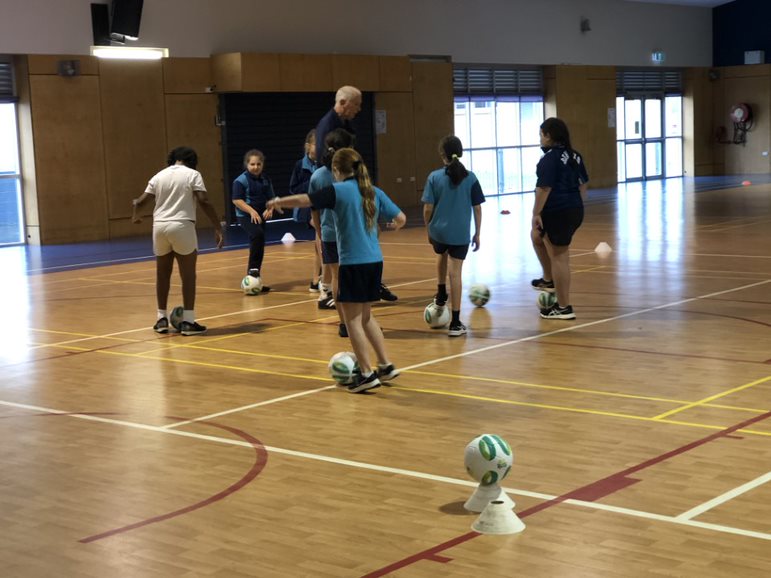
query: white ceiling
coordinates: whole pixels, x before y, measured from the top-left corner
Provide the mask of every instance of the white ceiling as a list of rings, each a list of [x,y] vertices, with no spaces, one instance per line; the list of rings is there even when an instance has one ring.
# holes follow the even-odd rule
[[[627,0],[625,1],[654,3],[659,4],[671,4],[698,7],[713,7],[728,3],[734,0]]]

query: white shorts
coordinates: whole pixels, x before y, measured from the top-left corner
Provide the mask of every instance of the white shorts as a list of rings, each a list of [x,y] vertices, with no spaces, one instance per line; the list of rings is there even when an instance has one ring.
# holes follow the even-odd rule
[[[153,251],[156,256],[161,256],[166,255],[172,251],[180,255],[187,255],[197,250],[197,235],[194,221],[161,221],[153,224]]]

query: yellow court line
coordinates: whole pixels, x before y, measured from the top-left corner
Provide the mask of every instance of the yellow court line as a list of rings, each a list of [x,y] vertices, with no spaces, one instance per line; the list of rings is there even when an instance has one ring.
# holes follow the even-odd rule
[[[700,405],[704,405],[708,402],[755,386],[771,380],[771,376],[768,376],[743,385],[703,399],[663,413],[652,419],[659,420]]]
[[[551,405],[499,399],[445,391],[406,387],[396,385],[395,389],[438,395],[442,395],[495,403],[528,407],[592,415],[597,415],[649,422],[663,423],[716,430],[723,430],[731,426],[715,426],[697,423],[658,419],[654,417],[641,416],[619,413]],[[741,429],[736,431],[748,434],[771,437],[771,432],[757,431]]]
[[[37,332],[47,333],[76,336],[97,339],[101,338],[106,339],[112,339],[122,341],[133,342],[137,342],[141,340],[136,340],[124,338],[103,336],[84,333],[54,330],[33,328],[28,328],[29,330]]]

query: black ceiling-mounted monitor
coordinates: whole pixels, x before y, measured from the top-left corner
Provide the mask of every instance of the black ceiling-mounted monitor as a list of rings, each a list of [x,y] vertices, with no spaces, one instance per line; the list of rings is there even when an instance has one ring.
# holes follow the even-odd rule
[[[110,30],[111,34],[124,36],[128,38],[135,39],[139,37],[139,33],[143,4],[143,0],[112,0],[112,13]]]

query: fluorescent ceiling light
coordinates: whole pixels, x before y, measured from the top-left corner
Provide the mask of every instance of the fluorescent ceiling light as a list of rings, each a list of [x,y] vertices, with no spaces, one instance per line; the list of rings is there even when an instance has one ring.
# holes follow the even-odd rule
[[[116,59],[145,60],[155,60],[168,57],[169,53],[167,48],[135,47],[113,46],[90,46],[90,54],[99,58]]]

